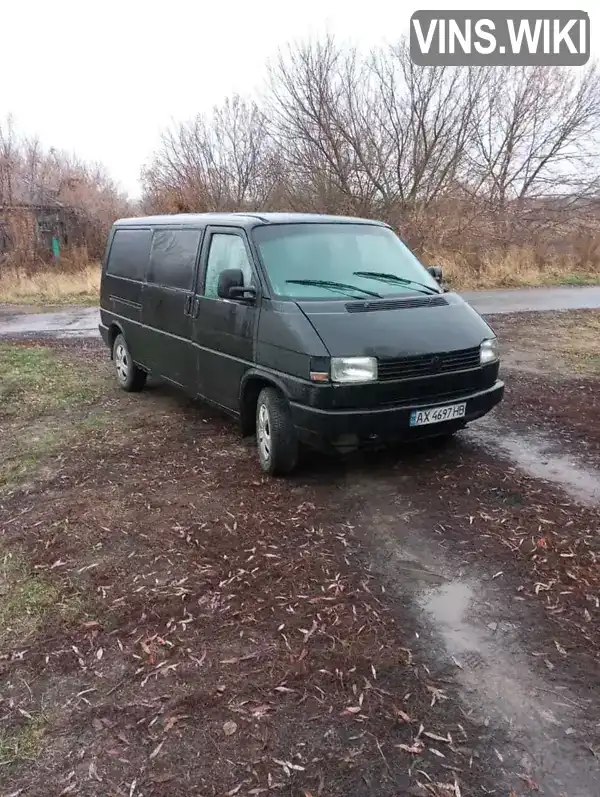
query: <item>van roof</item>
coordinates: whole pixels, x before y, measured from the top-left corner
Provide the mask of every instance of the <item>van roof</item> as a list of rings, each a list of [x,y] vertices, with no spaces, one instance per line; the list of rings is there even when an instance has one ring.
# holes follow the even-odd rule
[[[188,213],[126,218],[120,219],[115,222],[114,226],[120,227],[166,225],[180,226],[209,225],[233,225],[246,228],[272,224],[307,223],[343,223],[365,224],[381,226],[390,226],[383,222],[375,220],[355,217],[305,213],[265,212],[232,212],[230,213]]]

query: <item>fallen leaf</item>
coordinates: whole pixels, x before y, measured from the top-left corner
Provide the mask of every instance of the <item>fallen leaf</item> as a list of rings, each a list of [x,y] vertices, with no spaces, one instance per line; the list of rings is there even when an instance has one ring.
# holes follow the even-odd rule
[[[431,739],[449,744],[452,742],[452,741],[449,735],[447,737],[443,737],[437,734],[431,732],[423,731],[423,735]]]
[[[277,764],[286,770],[288,775],[290,770],[301,771],[305,771],[305,768],[299,765],[294,764],[288,761],[279,760],[274,758],[272,760]]]
[[[189,717],[189,715],[174,715],[167,718],[164,724],[164,728],[165,732],[170,731],[177,722],[181,720]]]
[[[88,780],[93,778],[99,782],[102,782],[102,778],[98,775],[96,763],[93,761],[89,764],[88,771]]]
[[[409,723],[412,721],[409,715],[404,711],[395,706],[393,706],[393,711],[396,716],[400,719],[407,723]]]
[[[517,773],[517,776],[523,780],[527,785],[528,788],[533,791],[539,791],[539,787],[537,783],[528,775],[523,773]]]
[[[272,706],[268,704],[261,704],[251,710],[252,715],[256,718],[260,718],[266,715],[270,711],[272,710]]]
[[[554,639],[554,643],[558,652],[562,655],[566,656],[568,655],[566,650],[555,640]]]
[[[415,741],[412,745],[400,744],[394,746],[405,751],[411,754],[415,754],[415,755],[423,753],[425,747],[423,743],[419,741]]]
[[[230,736],[234,734],[237,730],[237,725],[234,721],[228,720],[223,725],[223,730],[226,736]]]
[[[157,757],[161,750],[164,744],[164,741],[161,741],[155,748],[150,755],[149,758],[151,760]]]

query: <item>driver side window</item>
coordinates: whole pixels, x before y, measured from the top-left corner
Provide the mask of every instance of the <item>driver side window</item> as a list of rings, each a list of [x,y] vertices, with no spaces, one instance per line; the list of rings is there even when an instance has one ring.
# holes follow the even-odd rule
[[[253,274],[251,265],[248,257],[243,239],[238,234],[220,233],[213,233],[211,238],[206,270],[204,295],[209,298],[217,298],[217,288],[220,273],[224,270],[233,268],[242,270],[244,277],[244,286],[247,287],[253,284]]]

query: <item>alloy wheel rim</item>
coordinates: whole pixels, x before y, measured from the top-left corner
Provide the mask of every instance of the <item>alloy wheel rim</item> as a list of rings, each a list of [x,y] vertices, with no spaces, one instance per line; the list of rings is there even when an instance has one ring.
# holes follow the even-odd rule
[[[129,359],[127,350],[123,344],[119,344],[116,349],[115,356],[115,361],[118,378],[121,382],[125,382],[127,379],[129,371]]]
[[[271,435],[269,413],[267,407],[263,404],[259,407],[258,420],[258,440],[261,456],[265,462],[270,459],[271,451]]]

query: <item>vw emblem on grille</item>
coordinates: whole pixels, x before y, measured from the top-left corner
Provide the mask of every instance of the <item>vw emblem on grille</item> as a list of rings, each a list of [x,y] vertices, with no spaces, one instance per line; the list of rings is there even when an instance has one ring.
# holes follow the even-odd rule
[[[439,370],[441,365],[441,361],[439,356],[433,356],[430,361],[430,367],[432,371],[437,371]]]

